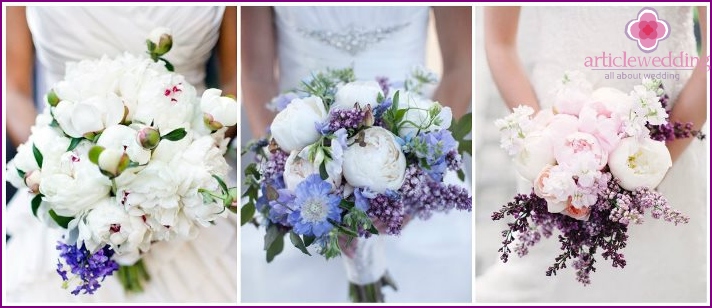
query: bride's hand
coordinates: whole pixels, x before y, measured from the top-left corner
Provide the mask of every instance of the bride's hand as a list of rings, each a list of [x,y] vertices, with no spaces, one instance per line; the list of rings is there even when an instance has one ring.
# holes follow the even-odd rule
[[[693,123],[693,130],[700,130],[707,120],[707,93],[709,84],[707,78],[709,73],[708,60],[705,62],[708,56],[707,45],[707,13],[705,7],[699,7],[699,20],[702,40],[701,44],[702,48],[699,56],[700,60],[694,70],[692,75],[679,95],[670,115],[670,121],[678,121],[682,123]],[[666,143],[674,163],[694,139],[694,138],[685,138]]]

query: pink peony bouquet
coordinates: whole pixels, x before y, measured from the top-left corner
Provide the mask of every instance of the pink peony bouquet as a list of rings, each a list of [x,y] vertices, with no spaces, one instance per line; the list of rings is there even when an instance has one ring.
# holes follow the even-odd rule
[[[667,99],[660,80],[646,80],[627,93],[611,88],[596,89],[577,72],[567,73],[554,90],[553,108],[541,110],[537,113],[529,106],[519,106],[508,116],[494,122],[501,133],[501,145],[512,158],[517,172],[533,186],[532,193],[518,196],[491,217],[496,221],[510,215],[515,219],[503,233],[503,245],[500,249],[501,258],[505,263],[513,249],[521,256],[526,255],[529,247],[538,243],[542,237],[549,238],[557,229],[561,234],[562,254],[555,258],[554,263],[546,272],[547,276],[554,275],[570,261],[577,272],[577,279],[584,284],[590,284],[590,272],[595,271],[595,259],[599,253],[615,267],[625,267],[626,261],[621,251],[626,245],[628,226],[643,223],[645,213],[649,212],[654,219],[661,219],[676,224],[689,222],[689,218],[671,207],[663,196],[654,190],[663,179],[673,162],[664,141],[695,136],[702,138],[700,133],[692,130],[692,124],[669,123],[668,118]]]

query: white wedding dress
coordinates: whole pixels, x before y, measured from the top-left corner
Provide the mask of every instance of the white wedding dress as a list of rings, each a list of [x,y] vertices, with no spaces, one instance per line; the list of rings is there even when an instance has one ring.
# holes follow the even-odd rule
[[[428,7],[277,7],[275,12],[281,91],[294,88],[313,71],[328,68],[354,67],[357,79],[367,80],[381,75],[393,81],[403,80],[414,65],[424,65],[426,33],[429,15]],[[436,214],[428,221],[414,220],[407,225],[400,236],[386,238],[386,254],[388,270],[399,286],[397,293],[385,288],[386,302],[471,302],[472,275],[471,266],[471,213],[453,212],[446,214]],[[307,256],[294,247],[286,239],[284,251],[270,263],[266,262],[263,247],[264,230],[246,224],[241,230],[241,298],[243,302],[348,302],[346,273],[343,262],[338,258],[326,262],[321,255]]]
[[[573,268],[564,269],[555,277],[546,277],[544,273],[559,253],[559,245],[555,236],[544,240],[525,257],[510,256],[508,264],[499,262],[477,275],[475,293],[477,302],[568,302],[573,303],[596,302],[706,302],[709,289],[707,282],[708,272],[708,186],[706,175],[708,168],[708,141],[695,140],[674,165],[658,189],[669,199],[671,205],[692,217],[689,224],[677,227],[672,224],[647,217],[644,224],[631,226],[629,230],[629,244],[623,251],[628,263],[624,269],[612,268],[609,261],[598,258],[597,271],[591,274],[592,284],[585,287],[576,282]],[[532,55],[530,79],[542,105],[547,108],[547,95],[552,85],[568,70],[580,70],[598,87],[613,87],[628,92],[635,85],[640,84],[640,80],[605,80],[606,71],[594,71],[584,67],[584,57],[589,56],[600,56],[603,51],[619,54],[626,51],[629,56],[643,56],[636,43],[625,36],[624,29],[628,21],[636,18],[641,7],[541,7],[537,8],[523,8],[522,14],[534,18],[530,32],[534,34],[532,48],[523,47],[520,52]],[[692,7],[657,7],[660,17],[668,22],[672,29],[670,37],[660,43],[659,48],[648,56],[666,56],[669,52],[696,55],[696,42],[694,37]],[[679,80],[663,80],[673,103],[692,73],[688,70],[666,71],[681,75]],[[491,166],[477,170],[481,172],[500,172]],[[521,185],[520,191],[528,192],[532,186]],[[500,233],[491,233],[491,237],[501,238]]]
[[[237,299],[237,225],[235,216],[217,221],[215,226],[204,228],[196,239],[189,241],[156,244],[143,259],[151,278],[143,293],[127,296],[116,277],[107,277],[96,294],[75,296],[70,294],[71,289],[61,289],[62,280],[55,270],[58,258],[55,247],[62,234],[61,230],[47,229],[31,214],[29,194],[20,190],[4,210],[3,216],[10,238],[3,254],[3,301],[14,302],[140,302],[216,302],[235,303]],[[51,85],[62,79],[66,62],[98,58],[104,55],[115,56],[124,51],[140,54],[145,52],[145,41],[151,29],[162,26],[171,28],[174,40],[173,48],[166,56],[180,73],[201,92],[205,89],[205,65],[217,40],[224,8],[215,7],[27,7],[27,20],[32,33],[36,54],[38,93],[40,100]]]

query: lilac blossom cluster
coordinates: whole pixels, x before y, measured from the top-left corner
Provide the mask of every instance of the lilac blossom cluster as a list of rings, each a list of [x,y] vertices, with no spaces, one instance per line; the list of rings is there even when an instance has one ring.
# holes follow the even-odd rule
[[[650,136],[653,140],[662,141],[671,141],[688,138],[695,137],[702,140],[706,136],[700,131],[694,129],[693,123],[687,122],[688,123],[683,123],[676,121],[671,121],[660,125],[652,125],[648,124],[647,127],[650,132]],[[670,97],[665,92],[660,98],[660,103],[665,110],[670,114],[669,103]]]
[[[472,211],[472,201],[467,190],[465,188],[455,185],[449,185],[436,181],[432,178],[420,168],[415,165],[411,165],[406,169],[405,180],[402,186],[398,191],[401,195],[406,206],[406,214],[423,219],[427,219],[431,217],[434,212],[447,212],[453,209],[468,211]]]
[[[402,198],[397,194],[390,193],[386,194],[379,194],[369,200],[368,210],[366,212],[371,218],[376,219],[382,223],[387,234],[392,235],[399,235],[402,229],[405,216],[405,207]]]
[[[650,212],[653,218],[660,219],[676,224],[687,223],[690,219],[671,207],[666,200],[659,192],[648,189],[638,189],[634,191],[627,191],[619,186],[617,179],[610,177],[606,187],[599,195],[599,199],[592,208],[588,220],[580,220],[564,215],[549,212],[546,200],[533,193],[526,195],[517,195],[513,200],[492,215],[492,220],[501,220],[510,215],[514,219],[502,233],[503,237],[500,260],[507,262],[511,253],[515,252],[521,257],[527,254],[529,248],[537,244],[540,240],[558,234],[558,240],[561,245],[561,254],[554,259],[554,263],[546,270],[546,275],[550,276],[567,267],[569,261],[576,272],[577,280],[584,285],[591,284],[590,274],[595,271],[596,258],[599,254],[603,259],[610,260],[612,267],[622,268],[627,264],[622,251],[626,246],[628,238],[628,227],[632,224],[642,224],[645,212]]]

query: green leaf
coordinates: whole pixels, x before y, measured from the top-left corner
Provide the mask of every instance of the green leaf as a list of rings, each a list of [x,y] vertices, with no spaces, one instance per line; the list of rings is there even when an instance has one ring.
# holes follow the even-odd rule
[[[399,108],[399,97],[400,91],[397,91],[394,95],[392,100],[392,104],[391,109],[396,110],[400,109]]]
[[[472,114],[468,113],[462,117],[458,120],[453,119],[453,124],[450,129],[454,139],[459,140],[463,140],[472,130]]]
[[[461,140],[459,144],[458,151],[461,154],[466,153],[472,156],[472,140]]]
[[[277,226],[275,225],[271,225],[267,228],[266,233],[264,239],[265,241],[263,250],[268,250],[272,245],[276,239],[282,235]]]
[[[54,210],[49,210],[49,214],[54,221],[61,227],[66,229],[67,228],[70,221],[74,219],[73,217],[66,217],[57,215]]]
[[[358,237],[358,233],[343,226],[337,222],[331,219],[328,219],[329,222],[338,230],[342,233],[352,237]]]
[[[463,170],[458,170],[457,173],[458,179],[461,181],[465,181],[465,178],[466,176]]]
[[[316,237],[312,235],[313,236],[304,235],[303,237],[303,241],[306,247],[309,247],[316,239]]]
[[[186,130],[183,128],[178,128],[161,137],[161,139],[163,139],[171,141],[178,141],[185,137],[187,134]]]
[[[37,212],[39,207],[40,207],[42,200],[42,196],[41,194],[37,194],[31,201],[31,206],[32,212],[35,217],[37,217]]]
[[[21,170],[16,168],[16,170],[18,174],[18,176],[23,179],[24,179],[26,174],[25,172]]]
[[[306,248],[305,244],[299,236],[295,233],[291,232],[289,233],[290,239],[293,245],[305,254],[311,256],[311,255]]]
[[[169,61],[162,57],[160,57],[159,60],[163,61],[167,70],[171,72],[174,72],[174,67]]]
[[[374,235],[378,235],[379,233],[379,232],[375,226],[376,225],[371,224],[369,229],[367,231],[372,234]]]
[[[216,175],[212,175],[213,178],[216,179],[216,180],[224,193],[226,193],[228,192],[228,188],[226,184],[221,178]]]
[[[67,149],[67,151],[73,151],[80,143],[83,139],[84,138],[72,138],[69,146]]]
[[[241,226],[244,225],[253,219],[256,210],[255,207],[254,203],[251,202],[247,202],[241,209],[240,218],[241,216]]]
[[[266,257],[267,263],[271,262],[274,258],[282,252],[284,245],[284,237],[282,236],[278,236],[274,241],[267,251]]]
[[[322,180],[326,180],[330,177],[329,176],[326,170],[326,163],[324,162],[320,164],[319,169],[319,173]]]
[[[148,49],[149,53],[154,50],[156,49],[156,44],[151,41],[152,40],[147,39],[146,41],[147,47],[147,51]]]
[[[33,143],[33,153],[35,160],[37,164],[40,169],[42,168],[43,160],[43,156],[39,149]]]

